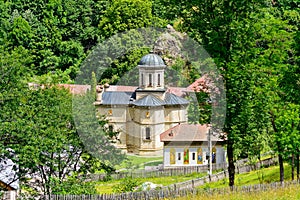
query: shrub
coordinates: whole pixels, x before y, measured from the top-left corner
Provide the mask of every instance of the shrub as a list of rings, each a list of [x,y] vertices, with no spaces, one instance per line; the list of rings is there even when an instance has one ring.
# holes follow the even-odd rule
[[[136,180],[131,178],[125,177],[127,178],[122,179],[122,181],[118,184],[114,186],[113,187],[113,192],[116,193],[132,192],[139,184],[140,183]]]

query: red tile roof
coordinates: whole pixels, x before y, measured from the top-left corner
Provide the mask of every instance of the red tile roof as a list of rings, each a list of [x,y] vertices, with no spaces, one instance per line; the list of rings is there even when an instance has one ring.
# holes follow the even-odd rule
[[[85,94],[89,89],[90,91],[91,87],[90,85],[84,85],[68,84],[58,84],[58,86],[65,87],[63,88],[69,89],[72,94]]]
[[[56,86],[61,87],[62,87],[69,90],[72,94],[85,94],[89,89],[90,91],[91,87],[90,85],[85,85],[69,84],[59,84]],[[31,88],[43,88],[41,89],[45,88],[46,85],[47,87],[47,84],[30,83],[28,83],[28,86]],[[49,84],[48,86],[50,86]]]
[[[179,124],[175,126],[160,134],[160,138],[161,142],[170,141],[185,141],[189,142],[194,141],[207,141],[208,134],[209,128],[210,130],[209,125],[191,124]],[[223,140],[217,137],[217,136],[213,136],[211,137],[212,141],[223,141]]]
[[[177,96],[183,97],[186,96],[187,93],[190,92],[195,92],[192,90],[187,88],[177,87],[168,87],[167,90],[167,92],[174,94]]]
[[[191,90],[195,92],[204,92],[209,93],[209,88],[208,86],[209,82],[210,82],[208,77],[204,75],[204,76],[201,77],[194,82],[185,89]]]
[[[134,92],[137,88],[136,86],[132,86],[116,85],[110,85],[109,87],[104,90],[107,91],[119,91],[130,92]]]

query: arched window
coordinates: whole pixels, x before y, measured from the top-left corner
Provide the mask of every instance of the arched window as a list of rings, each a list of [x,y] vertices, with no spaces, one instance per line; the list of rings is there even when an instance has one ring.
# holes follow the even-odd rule
[[[152,86],[152,74],[149,74],[149,86]]]
[[[162,75],[158,74],[158,83],[157,83],[159,87],[161,83],[161,77],[160,76]]]
[[[151,139],[150,134],[150,127],[146,127],[146,133],[145,138],[146,140],[150,140]]]

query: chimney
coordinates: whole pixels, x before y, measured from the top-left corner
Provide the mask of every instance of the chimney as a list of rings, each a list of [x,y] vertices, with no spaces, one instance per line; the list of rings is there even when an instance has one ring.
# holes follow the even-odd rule
[[[97,85],[96,88],[96,100],[95,105],[98,105],[102,103],[102,95],[104,91],[104,89],[103,85]]]

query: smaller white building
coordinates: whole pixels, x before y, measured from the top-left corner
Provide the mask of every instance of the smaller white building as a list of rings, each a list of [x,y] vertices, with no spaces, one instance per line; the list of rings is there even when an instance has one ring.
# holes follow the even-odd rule
[[[207,125],[193,124],[179,124],[174,127],[167,130],[160,135],[160,140],[164,143],[163,154],[163,159],[164,168],[182,166],[192,166],[207,165],[209,157],[208,140],[208,136],[209,128]],[[218,137],[211,135],[212,147],[212,163],[220,164],[226,162],[225,151],[223,147],[224,141]]]

